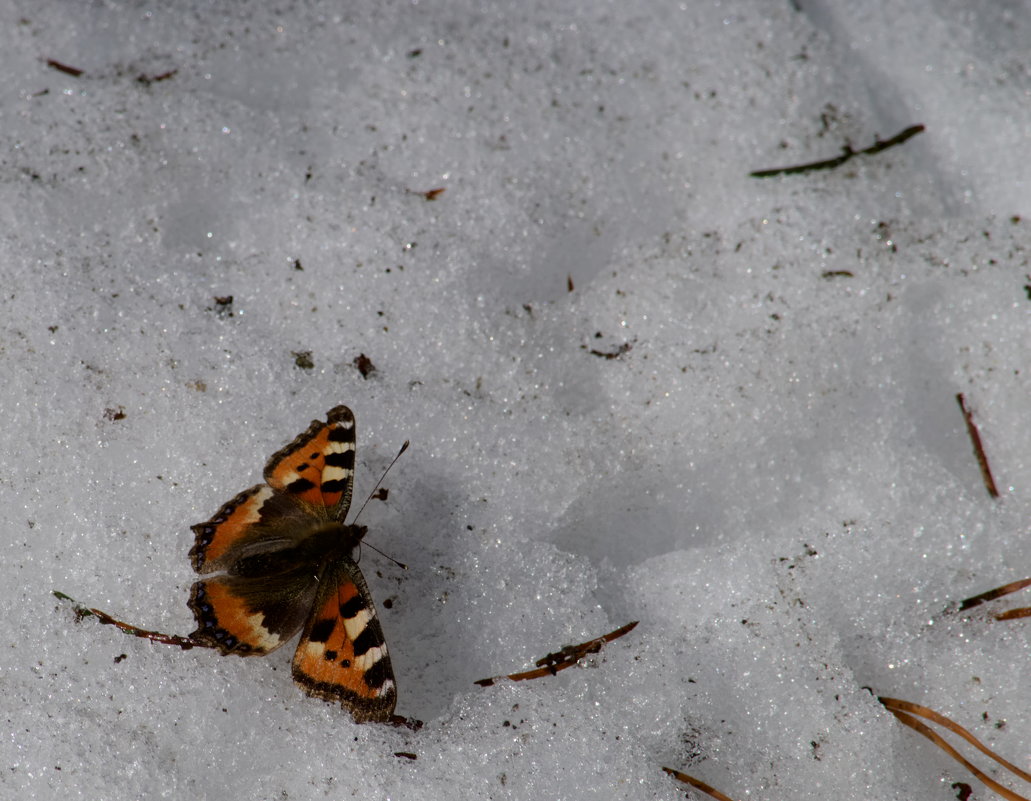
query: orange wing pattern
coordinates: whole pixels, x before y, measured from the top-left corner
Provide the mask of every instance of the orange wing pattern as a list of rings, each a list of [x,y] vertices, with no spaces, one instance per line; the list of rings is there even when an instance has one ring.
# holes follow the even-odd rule
[[[266,583],[235,579],[231,576],[220,576],[193,584],[189,604],[200,626],[190,637],[219,649],[224,654],[236,654],[241,656],[264,655],[278,648],[299,630],[305,619],[305,609],[294,601],[276,604],[276,597],[285,598],[286,592],[277,592]],[[313,582],[307,593],[310,599],[316,594]],[[301,592],[306,592],[302,583]]]
[[[191,527],[197,536],[189,554],[195,570],[203,575],[224,568],[228,551],[247,536],[251,527],[262,520],[261,509],[265,502],[273,496],[273,490],[265,485],[256,485],[238,495],[223,505],[209,521]]]
[[[385,642],[368,589],[354,562],[340,565],[324,579],[325,591],[316,602],[295,653],[292,672],[295,680],[310,695],[342,703],[358,721],[390,719],[396,702],[396,688]]]
[[[334,509],[334,518],[343,520],[350,502],[355,459],[355,421],[352,412],[346,406],[337,406],[328,413],[327,422],[313,421],[308,430],[271,457],[265,468],[264,479],[274,490],[286,492],[313,506]]]

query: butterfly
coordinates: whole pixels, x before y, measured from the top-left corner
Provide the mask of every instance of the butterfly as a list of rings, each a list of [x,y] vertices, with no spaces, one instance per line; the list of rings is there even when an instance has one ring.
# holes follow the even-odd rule
[[[189,553],[194,569],[204,577],[192,586],[189,604],[199,626],[189,639],[231,655],[260,656],[273,652],[302,630],[292,663],[292,677],[307,694],[343,705],[358,722],[391,720],[396,701],[396,686],[385,642],[371,595],[355,558],[367,527],[344,523],[351,502],[355,457],[355,417],[343,404],[328,411],[326,422],[313,421],[307,430],[267,460],[263,483],[251,487],[224,504],[210,520],[191,527],[197,538]]]

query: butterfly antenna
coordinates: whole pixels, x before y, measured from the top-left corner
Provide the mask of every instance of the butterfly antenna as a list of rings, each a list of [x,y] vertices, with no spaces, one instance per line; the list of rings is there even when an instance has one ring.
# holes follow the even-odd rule
[[[405,440],[398,452],[389,464],[357,513],[352,523],[356,522],[369,502],[375,495],[381,484],[390,470],[398,460],[403,453],[407,450],[410,444],[410,440]],[[407,570],[408,568],[406,564],[402,563],[386,554],[371,544],[363,542],[362,545],[366,545],[370,548],[394,563],[402,569]]]
[[[383,473],[357,513],[352,523],[356,522],[366,507],[368,503],[376,493],[389,471],[399,459],[402,454],[406,451],[410,444],[410,440],[405,440],[398,452]]]
[[[408,565],[395,559],[369,543],[363,541],[359,547],[368,547],[393,563],[403,570],[408,570]]]

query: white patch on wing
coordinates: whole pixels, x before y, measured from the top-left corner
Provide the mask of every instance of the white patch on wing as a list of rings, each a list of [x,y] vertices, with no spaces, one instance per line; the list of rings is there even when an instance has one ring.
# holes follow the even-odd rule
[[[385,646],[380,646],[372,648],[364,654],[354,659],[354,666],[363,672],[368,670],[386,655],[386,650]]]
[[[340,480],[349,477],[353,474],[353,471],[344,468],[332,466],[326,466],[323,470],[322,479],[324,482],[334,480]]]
[[[271,487],[265,485],[252,495],[244,505],[244,513],[246,516],[243,522],[249,524],[261,520],[260,511],[264,504],[274,493]]]
[[[256,639],[265,650],[274,650],[282,642],[281,638],[264,627],[264,614],[259,612],[246,618],[246,622],[254,634]]]
[[[372,610],[363,607],[353,618],[348,619],[344,619],[344,625],[348,637],[353,641],[364,631],[368,622],[373,616]]]

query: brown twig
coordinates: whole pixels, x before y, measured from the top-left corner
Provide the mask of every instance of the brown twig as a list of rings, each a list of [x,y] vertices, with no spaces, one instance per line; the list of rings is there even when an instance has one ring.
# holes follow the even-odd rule
[[[977,606],[983,603],[988,602],[1020,590],[1031,585],[1031,578],[1015,581],[1002,586],[971,597],[961,602],[960,610],[966,610]]]
[[[920,733],[963,765],[976,777],[989,788],[1010,801],[1031,801],[1027,798],[1004,787],[967,760],[951,745],[924,723],[915,718],[921,717],[938,724],[959,736],[981,752],[1024,781],[1031,783],[1031,775],[996,754],[983,744],[967,730],[944,716],[926,707],[898,699],[878,696],[879,701],[902,723]]]
[[[666,767],[662,767],[663,771],[680,781],[706,793],[719,801],[732,801],[734,800],[702,781],[685,773]]]
[[[982,443],[978,429],[973,420],[972,414],[966,404],[963,393],[957,393],[956,398],[964,416],[968,433],[971,440],[984,483],[989,494],[993,498],[998,498],[999,494]]]
[[[536,662],[537,669],[519,673],[497,676],[476,681],[475,684],[485,687],[492,686],[498,681],[506,679],[514,681],[530,680],[556,674],[576,664],[587,655],[599,652],[603,645],[625,635],[637,625],[638,621],[633,621],[609,633],[578,645],[566,646],[559,651],[550,653]]]
[[[607,352],[594,349],[590,349],[589,352],[592,355],[603,358],[607,360],[611,360],[619,358],[632,349],[633,344],[628,342],[618,345],[615,350]],[[586,349],[586,345],[581,347]]]
[[[961,611],[969,609],[981,604],[1020,590],[1031,585],[1031,578],[1010,583],[962,601],[960,607]],[[994,619],[1000,621],[1031,617],[1031,607],[1022,607],[995,614]]]
[[[418,190],[406,189],[407,193],[418,195],[422,197],[427,201],[433,201],[446,191],[446,187],[440,187],[422,191]]]
[[[178,73],[178,67],[156,75],[150,76],[143,74],[137,76],[136,81],[146,86],[171,79]]]
[[[54,59],[46,59],[45,63],[51,68],[71,76],[74,77],[78,77],[84,74],[84,70],[64,64]]]
[[[847,143],[842,149],[842,154],[834,158],[792,166],[758,170],[749,173],[749,177],[762,178],[780,175],[798,174],[813,171],[833,169],[860,155],[873,155],[892,147],[899,145],[925,130],[924,125],[918,124],[907,128],[888,140],[877,139],[874,144],[864,149],[856,151]]]
[[[1001,621],[1017,619],[1027,617],[1031,617],[1031,607],[1025,607],[1009,610],[995,615],[995,619]]]
[[[54,590],[53,595],[60,600],[70,602],[73,606],[78,620],[91,616],[96,617],[100,623],[114,626],[127,634],[163,644],[172,645],[188,650],[195,647],[206,648],[214,647],[204,643],[196,641],[191,638],[177,635],[171,635],[143,629],[121,621],[100,610],[83,605],[64,593]]]

